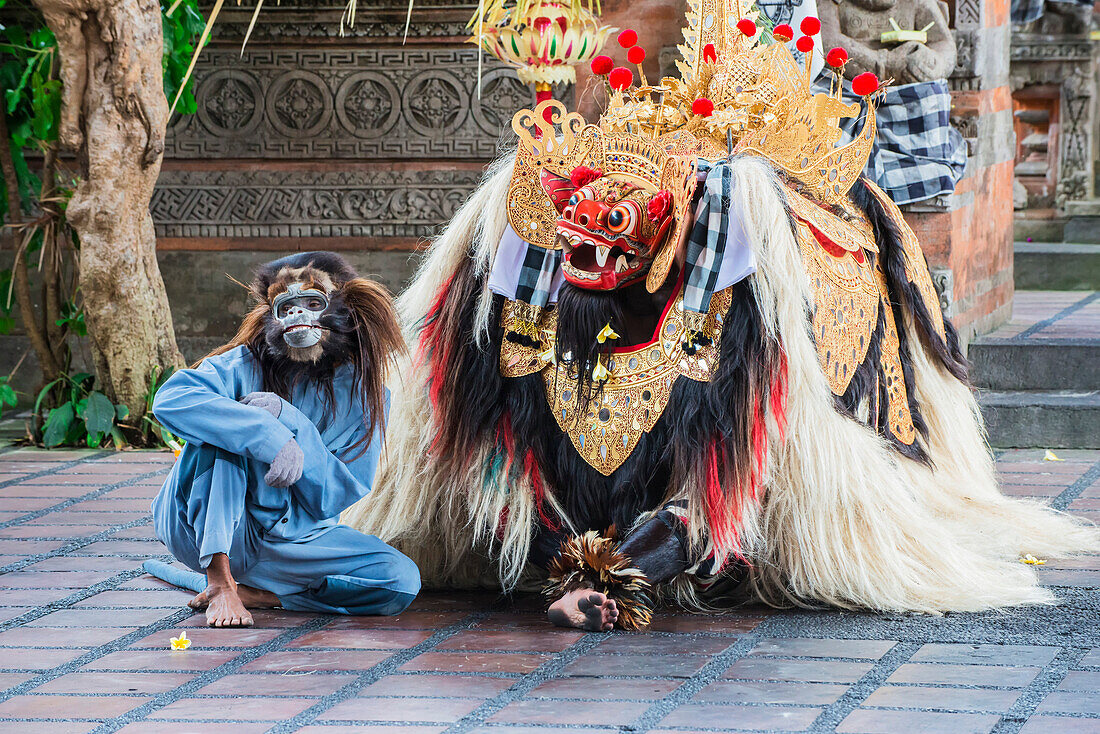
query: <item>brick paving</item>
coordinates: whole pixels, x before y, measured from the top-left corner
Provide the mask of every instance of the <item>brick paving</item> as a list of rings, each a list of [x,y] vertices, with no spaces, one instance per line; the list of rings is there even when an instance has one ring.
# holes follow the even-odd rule
[[[987,336],[992,339],[1038,340],[1053,339],[1084,339],[1095,340],[1100,332],[1100,291],[1085,292],[1079,291],[1016,291],[1013,300],[1013,309],[1011,321]]]
[[[712,617],[665,611],[647,633],[587,633],[548,628],[538,598],[505,599],[467,594],[424,594],[407,613],[391,618],[340,618],[275,611],[257,612],[255,628],[239,631],[209,629],[184,604],[190,596],[141,573],[140,562],[166,552],[151,534],[149,505],[172,461],[167,454],[9,449],[0,451],[0,732],[100,732],[202,734],[299,731],[313,734],[483,732],[487,733],[760,731],[1075,734],[1100,730],[1100,558],[1088,557],[1042,566],[1041,577],[1065,600],[1059,606],[991,614],[950,614],[940,618],[819,611],[776,611],[753,607]],[[1061,462],[1042,461],[1042,452],[1017,450],[999,455],[998,465],[1007,492],[1100,520],[1100,451],[1060,451]],[[1072,316],[1091,317],[1093,302],[1038,300],[1022,309],[1036,335]],[[169,638],[186,630],[194,645],[187,651],[170,651]]]

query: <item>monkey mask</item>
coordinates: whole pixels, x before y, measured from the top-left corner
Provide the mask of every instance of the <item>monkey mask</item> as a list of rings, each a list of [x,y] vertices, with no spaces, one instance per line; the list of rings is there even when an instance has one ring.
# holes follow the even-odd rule
[[[298,350],[307,350],[322,341],[325,328],[321,323],[321,318],[329,306],[329,299],[327,294],[316,288],[304,287],[302,283],[294,282],[289,285],[286,291],[276,296],[272,304],[273,319],[282,330],[282,337],[288,346]],[[290,356],[294,358],[294,351]]]

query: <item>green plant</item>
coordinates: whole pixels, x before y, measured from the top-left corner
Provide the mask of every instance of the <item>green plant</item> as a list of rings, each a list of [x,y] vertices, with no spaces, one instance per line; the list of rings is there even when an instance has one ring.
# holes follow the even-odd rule
[[[109,441],[118,449],[128,444],[118,423],[127,417],[128,411],[125,406],[115,404],[103,393],[93,389],[95,377],[87,372],[61,376],[48,384],[40,391],[35,407],[36,414],[40,411],[44,400],[57,387],[66,398],[49,410],[43,425],[42,442],[48,449],[63,445],[85,445],[92,448],[99,447]]]
[[[166,368],[155,367],[151,370],[148,380],[148,390],[146,394],[146,410],[143,419],[143,429],[146,445],[156,445],[178,451],[181,446],[181,440],[157,422],[153,414],[152,407],[156,393],[174,372],[174,368]]]
[[[17,403],[17,396],[16,392],[10,383],[10,376],[0,376],[0,415],[2,415],[5,406],[11,407],[15,407]]]

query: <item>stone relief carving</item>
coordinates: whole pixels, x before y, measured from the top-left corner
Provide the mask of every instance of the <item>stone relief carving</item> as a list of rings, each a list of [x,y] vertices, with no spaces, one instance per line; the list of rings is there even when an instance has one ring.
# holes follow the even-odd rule
[[[944,315],[950,318],[953,314],[952,308],[954,303],[953,290],[954,281],[952,269],[945,267],[940,267],[934,266],[929,269],[933,284],[939,298],[939,304]]]
[[[1094,194],[1094,162],[1092,156],[1092,146],[1095,124],[1093,109],[1094,83],[1090,76],[1094,64],[1092,43],[1080,37],[1042,36],[1016,32],[1012,36],[1010,86],[1014,92],[1031,85],[1058,85],[1060,90],[1058,145],[1058,175],[1054,205],[1063,210],[1068,202],[1090,199]]]
[[[822,28],[822,39],[827,46],[842,46],[848,49],[851,58],[845,68],[845,75],[851,78],[863,72],[874,72],[880,79],[893,79],[897,85],[945,79],[956,66],[955,40],[948,26],[946,5],[936,0],[850,0],[842,4],[829,1],[818,4]],[[906,30],[919,30],[928,26],[926,43],[911,41],[887,44],[881,42],[881,34],[892,29],[892,20]]]
[[[522,84],[511,70],[492,60],[484,60],[481,95],[477,95],[477,49],[432,46],[401,48],[249,48],[241,58],[239,48],[208,48],[194,75],[198,114],[179,118],[170,129],[165,158],[348,158],[371,157],[414,158],[492,158],[515,110],[533,102],[530,88]]]
[[[277,10],[261,13],[252,30],[249,43],[281,42],[327,39],[376,38],[391,42],[403,39],[406,33],[405,16],[408,3],[385,0],[358,5],[355,26],[341,28],[340,21],[345,9],[345,4],[331,0],[288,0],[280,3]],[[477,7],[477,2],[455,2],[451,0],[433,0],[430,8],[414,9],[412,22],[407,30],[409,39],[430,39],[439,38],[464,39],[470,34],[465,25]],[[242,43],[252,18],[252,8],[227,4],[220,13],[214,36],[218,40]],[[206,16],[213,3],[205,1],[202,6]]]
[[[228,171],[213,173],[206,171],[164,170],[150,203],[158,237],[210,238],[215,237],[421,237],[433,235],[437,227],[449,220],[481,178],[480,170],[397,170],[328,173],[313,171]]]

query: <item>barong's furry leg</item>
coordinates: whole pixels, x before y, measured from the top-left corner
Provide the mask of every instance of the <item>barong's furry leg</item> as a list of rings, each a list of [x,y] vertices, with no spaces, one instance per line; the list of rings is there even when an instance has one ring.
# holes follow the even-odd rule
[[[589,530],[582,535],[568,538],[562,543],[560,555],[552,561],[549,567],[549,577],[543,593],[550,599],[557,599],[569,592],[579,589],[590,589],[600,592],[617,603],[619,611],[617,626],[623,629],[636,630],[648,626],[652,616],[652,603],[649,597],[650,584],[643,572],[634,566],[632,560],[621,552],[617,541]]]

